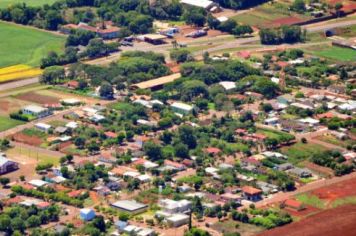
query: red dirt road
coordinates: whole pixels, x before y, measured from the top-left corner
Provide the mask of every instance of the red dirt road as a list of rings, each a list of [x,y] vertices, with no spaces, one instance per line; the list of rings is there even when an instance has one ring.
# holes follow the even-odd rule
[[[292,223],[286,226],[277,228],[263,232],[257,236],[275,236],[279,235],[290,236],[333,236],[337,235],[344,236],[352,236],[356,235],[356,205],[346,205],[341,207],[328,210],[321,212],[306,218],[300,221]]]

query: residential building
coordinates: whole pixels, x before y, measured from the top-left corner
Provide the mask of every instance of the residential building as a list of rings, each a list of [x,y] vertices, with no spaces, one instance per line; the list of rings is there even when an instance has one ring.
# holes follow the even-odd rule
[[[6,158],[7,157],[3,154],[1,155],[0,156],[0,174],[4,174],[17,170],[19,167],[18,163],[10,160]]]
[[[47,108],[42,107],[37,105],[29,105],[23,108],[22,109],[23,114],[34,116],[38,118],[42,118],[47,116],[51,114],[50,110]]]
[[[85,221],[89,221],[95,218],[95,211],[92,209],[88,208],[84,208],[80,210],[80,218]]]
[[[262,199],[262,190],[255,188],[251,186],[245,186],[241,188],[243,196],[246,200],[253,201],[258,201]]]
[[[183,103],[179,102],[175,102],[171,105],[171,109],[176,113],[183,115],[187,115],[191,113],[193,109],[193,106]]]
[[[132,214],[136,214],[141,213],[147,210],[148,209],[148,205],[137,202],[133,200],[121,200],[110,204],[114,207],[119,209],[119,210],[127,212]]]

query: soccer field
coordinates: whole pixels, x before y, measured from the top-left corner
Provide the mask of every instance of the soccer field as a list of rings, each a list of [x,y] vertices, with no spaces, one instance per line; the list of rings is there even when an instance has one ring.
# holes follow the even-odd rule
[[[43,56],[47,55],[48,51],[55,51],[60,52],[64,48],[65,38],[64,36],[59,36],[49,33],[31,28],[23,26],[1,22],[0,23],[0,33],[1,37],[0,44],[0,68],[20,64],[24,64],[32,66],[38,66]]]
[[[45,4],[51,4],[55,2],[57,0],[0,0],[0,8],[5,8],[11,5],[13,5],[19,3],[26,3],[26,5],[31,6],[41,6]]]

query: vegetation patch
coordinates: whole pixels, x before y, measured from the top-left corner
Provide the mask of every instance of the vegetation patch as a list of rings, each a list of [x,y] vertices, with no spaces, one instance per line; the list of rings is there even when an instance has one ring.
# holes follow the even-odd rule
[[[1,37],[0,46],[0,55],[1,59],[0,63],[0,67],[4,67],[14,65],[22,64],[26,64],[32,66],[39,66],[41,60],[43,56],[47,55],[48,51],[53,51],[60,52],[64,46],[65,37],[56,35],[38,30],[22,26],[1,22],[0,23],[0,33]]]
[[[296,198],[299,201],[305,204],[310,205],[317,208],[321,209],[325,208],[325,201],[319,198],[315,195],[309,194],[300,194],[302,195],[297,195]]]

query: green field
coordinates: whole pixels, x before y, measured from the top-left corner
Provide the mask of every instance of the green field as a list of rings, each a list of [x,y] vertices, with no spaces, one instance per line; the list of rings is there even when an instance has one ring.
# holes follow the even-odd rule
[[[0,33],[1,37],[0,44],[0,68],[3,67],[19,64],[26,64],[32,66],[38,66],[42,57],[46,55],[50,51],[55,51],[60,52],[64,47],[65,37],[56,35],[31,28],[8,23],[0,22]]]
[[[356,50],[352,50],[352,49],[338,47],[334,46],[335,47],[330,47],[326,49],[322,50],[313,50],[312,53],[313,54],[317,56],[324,57],[330,59],[341,61],[356,61]]]
[[[24,124],[25,123],[17,120],[15,120],[11,119],[7,117],[1,116],[0,117],[0,132],[7,130],[14,127],[18,125]]]
[[[51,4],[55,2],[57,0],[0,0],[0,8],[5,8],[12,5],[19,3],[26,3],[26,5],[31,6],[41,6],[45,4]]]

